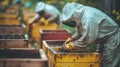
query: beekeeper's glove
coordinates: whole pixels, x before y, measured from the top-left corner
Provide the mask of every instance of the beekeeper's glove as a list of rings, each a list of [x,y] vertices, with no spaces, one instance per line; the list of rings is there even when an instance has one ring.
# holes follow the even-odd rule
[[[73,38],[69,37],[65,42],[65,44],[70,42],[73,41]]]
[[[69,42],[69,43],[64,44],[64,48],[67,50],[71,50],[74,49],[74,45],[73,42]]]

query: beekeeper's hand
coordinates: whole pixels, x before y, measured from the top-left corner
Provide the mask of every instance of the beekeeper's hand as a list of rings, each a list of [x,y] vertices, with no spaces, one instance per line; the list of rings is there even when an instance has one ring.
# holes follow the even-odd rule
[[[73,38],[69,37],[65,42],[65,44],[73,41]]]
[[[34,18],[28,18],[30,17],[27,18],[28,24],[30,24],[34,22]]]
[[[64,49],[69,50],[70,50],[74,49],[74,45],[73,42],[68,42],[70,43],[65,43],[64,45]]]

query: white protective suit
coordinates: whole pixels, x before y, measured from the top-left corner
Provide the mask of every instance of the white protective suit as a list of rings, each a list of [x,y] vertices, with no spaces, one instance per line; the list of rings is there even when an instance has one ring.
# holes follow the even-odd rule
[[[53,20],[56,19],[59,15],[60,17],[60,13],[58,9],[52,5],[45,4],[44,2],[38,2],[36,6],[35,11],[38,12],[43,10],[44,11],[48,14],[52,16],[53,17],[48,18],[51,20]],[[35,17],[35,19],[39,19],[40,17],[40,15],[38,13]]]
[[[103,58],[102,63],[103,61],[102,66],[105,67],[120,67],[120,51],[119,53],[120,49],[120,30],[119,25],[114,22],[116,21],[114,21],[108,16],[99,10],[91,7],[82,5],[83,4],[73,3],[67,3],[64,7],[62,13],[60,17],[61,22],[65,22],[71,20],[76,22],[76,33],[71,37],[77,40],[74,41],[75,45],[75,46],[79,46],[80,47],[84,45],[88,45],[94,43],[95,43],[99,44],[103,46],[101,52],[102,50],[102,60]]]

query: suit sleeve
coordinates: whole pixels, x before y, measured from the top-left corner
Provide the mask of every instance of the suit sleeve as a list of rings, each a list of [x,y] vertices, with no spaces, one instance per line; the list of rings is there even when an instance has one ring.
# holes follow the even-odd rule
[[[76,34],[72,37],[78,38],[75,42],[75,44],[79,46],[83,45],[87,45],[92,43],[97,39],[99,32],[98,34],[99,29],[99,25],[91,19],[90,20],[88,19],[87,18],[86,22],[85,22],[81,25],[83,26],[76,29],[78,30],[83,30],[81,32],[77,31],[76,30]],[[81,29],[81,28],[82,28],[83,29]],[[76,36],[75,37],[75,35],[76,35]]]

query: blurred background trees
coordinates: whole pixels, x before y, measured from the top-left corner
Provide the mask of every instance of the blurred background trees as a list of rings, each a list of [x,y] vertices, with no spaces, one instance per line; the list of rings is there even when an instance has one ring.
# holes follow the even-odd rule
[[[75,2],[80,3],[85,5],[94,7],[98,9],[99,9],[104,12],[111,17],[120,25],[120,6],[119,8],[120,4],[119,5],[120,1],[120,0],[22,0],[24,1],[24,5],[25,7],[34,11],[35,7],[37,3],[37,2],[42,1],[46,3],[51,4],[58,8],[60,11],[61,12],[63,7],[65,3],[70,2]],[[0,0],[0,5],[7,3],[8,3],[8,7],[12,2],[13,1],[17,1],[15,0]],[[3,7],[0,9],[6,8],[6,7],[7,6]]]
[[[37,3],[38,2],[40,1],[45,2],[45,3],[54,5],[55,7],[59,9],[60,12],[62,12],[62,9],[64,5],[68,2],[75,2],[80,3],[87,6],[91,6],[96,8],[104,12],[112,18],[120,25],[120,6],[119,8],[120,4],[119,5],[120,1],[120,0],[20,0],[23,1],[24,7],[28,9],[26,10],[36,11],[34,10]],[[5,8],[6,9],[8,9],[6,8],[10,6],[8,5],[10,5],[16,1],[18,0],[0,0],[0,6],[6,4],[8,4],[2,7],[0,7],[0,9],[3,13]]]

